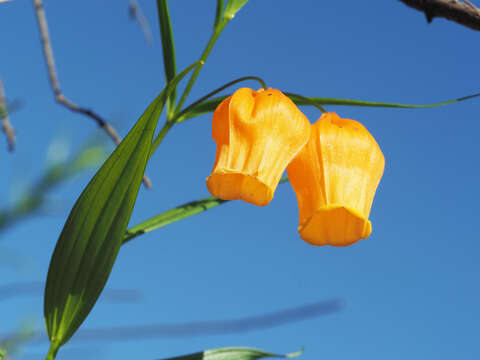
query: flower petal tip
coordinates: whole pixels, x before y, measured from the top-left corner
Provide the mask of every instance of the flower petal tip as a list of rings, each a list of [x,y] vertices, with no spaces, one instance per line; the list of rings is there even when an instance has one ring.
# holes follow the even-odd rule
[[[319,209],[308,219],[304,223],[299,226],[299,232],[302,239],[312,245],[321,246],[328,245],[341,247],[351,245],[359,241],[368,237],[372,232],[371,222],[363,217],[356,211],[347,207],[334,205],[330,205]]]
[[[256,177],[238,172],[232,171],[225,171],[223,172],[217,172],[213,174],[206,179],[208,189],[212,195],[224,200],[242,200],[251,204],[259,206],[265,206],[269,204],[273,197],[274,190]]]

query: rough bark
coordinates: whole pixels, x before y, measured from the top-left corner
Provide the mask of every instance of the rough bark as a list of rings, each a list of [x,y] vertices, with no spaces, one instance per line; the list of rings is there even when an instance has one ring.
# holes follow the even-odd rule
[[[450,20],[474,30],[480,31],[480,9],[474,6],[470,1],[466,0],[464,2],[455,0],[399,0],[408,6],[418,10],[424,13],[429,24],[436,17]]]

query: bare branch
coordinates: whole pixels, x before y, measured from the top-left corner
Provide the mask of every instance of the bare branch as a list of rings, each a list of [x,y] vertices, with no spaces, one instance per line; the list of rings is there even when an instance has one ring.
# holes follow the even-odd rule
[[[258,315],[234,319],[214,321],[198,321],[174,324],[162,323],[157,323],[117,327],[110,326],[106,328],[88,329],[80,329],[75,336],[76,341],[116,341],[135,340],[164,337],[188,337],[231,334],[271,328],[328,315],[341,311],[344,307],[344,302],[340,299],[327,300]],[[46,336],[42,336],[42,332],[37,332],[32,337],[32,341],[41,342],[48,340]],[[5,339],[10,335],[4,335]],[[0,333],[0,340],[3,338]]]
[[[188,337],[242,333],[255,330],[267,329],[331,314],[339,311],[344,308],[344,302],[338,298],[286,309],[243,318],[215,321],[205,321],[191,322],[176,324],[151,324],[132,326],[110,328],[88,329],[80,330],[76,335],[76,339],[87,341],[117,341],[134,340],[163,337]]]
[[[130,0],[129,6],[129,10],[130,18],[133,20],[137,20],[141,27],[145,37],[148,44],[151,44],[152,40],[152,35],[151,30],[149,24],[140,7],[137,1],[135,0]]]
[[[424,13],[429,24],[435,17],[444,18],[450,20],[474,30],[480,31],[480,9],[474,6],[470,1],[466,0],[463,2],[456,0],[399,0],[408,6],[418,10]]]
[[[81,107],[70,100],[62,93],[56,71],[55,63],[49,35],[48,26],[42,0],[33,0],[39,28],[41,36],[41,40],[48,71],[50,81],[56,101],[70,110],[84,115],[89,117],[95,121],[99,127],[103,129],[112,139],[115,143],[117,145],[122,141],[116,130],[105,120],[99,115],[94,112],[90,109]],[[152,185],[150,179],[144,174],[143,181],[144,185],[149,189]]]
[[[7,108],[6,103],[6,98],[2,80],[0,78],[0,109],[4,110],[0,114],[2,130],[5,134],[7,139],[8,149],[11,152],[13,152],[15,145],[15,132],[10,122]]]

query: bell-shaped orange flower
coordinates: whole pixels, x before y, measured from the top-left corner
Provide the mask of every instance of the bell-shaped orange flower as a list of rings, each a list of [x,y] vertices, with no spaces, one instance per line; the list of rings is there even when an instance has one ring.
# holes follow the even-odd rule
[[[308,120],[291,100],[278,90],[272,89],[255,91],[248,88],[241,88],[221,103],[214,112],[212,124],[213,130],[213,138],[217,145],[216,158],[211,176],[207,178],[207,186],[211,194],[220,198],[228,200],[240,199],[259,206],[267,205],[272,199],[274,192],[284,171],[288,164],[307,142],[310,135],[310,124]]]
[[[336,113],[324,113],[316,123],[312,125],[312,133],[308,143],[289,165],[287,169],[289,179],[296,193],[299,207],[299,232],[303,240],[314,245],[346,246],[368,237],[371,232],[371,224],[368,218],[375,193],[384,170],[385,159],[376,141],[363,125],[356,121],[340,118]]]

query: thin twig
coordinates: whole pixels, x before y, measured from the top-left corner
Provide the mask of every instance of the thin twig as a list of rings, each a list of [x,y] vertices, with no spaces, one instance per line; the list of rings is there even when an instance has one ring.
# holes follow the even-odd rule
[[[408,6],[418,10],[424,13],[429,24],[436,17],[444,18],[458,23],[474,30],[480,31],[480,9],[473,5],[471,1],[465,0],[463,2],[456,0],[399,0]]]
[[[243,318],[215,321],[201,321],[176,324],[147,324],[134,326],[101,328],[80,330],[76,335],[76,339],[86,341],[90,340],[97,341],[134,340],[163,337],[188,337],[242,333],[255,330],[267,329],[331,314],[339,311],[344,308],[344,302],[340,299],[333,299],[309,304],[305,305]]]
[[[149,24],[140,7],[137,1],[135,0],[130,0],[129,6],[129,10],[130,18],[133,20],[137,20],[140,25],[144,34],[146,40],[148,44],[151,44],[152,40],[152,35],[151,30]]]
[[[54,92],[55,100],[70,110],[74,112],[80,113],[93,119],[112,139],[117,146],[121,141],[121,139],[117,132],[107,121],[90,109],[81,107],[71,101],[62,93],[56,71],[55,63],[49,35],[48,26],[42,0],[33,0],[39,28],[41,36],[41,40],[48,71],[50,82]],[[149,189],[152,185],[150,179],[144,174],[143,181],[144,185]]]
[[[8,149],[10,152],[14,152],[15,142],[15,132],[10,122],[7,108],[6,103],[6,98],[2,80],[0,78],[0,106],[3,110],[1,114],[0,113],[2,130],[5,134],[7,139]]]
[[[292,307],[277,311],[270,312],[259,315],[233,319],[214,321],[197,321],[182,323],[157,323],[127,326],[122,326],[92,329],[80,329],[74,338],[78,341],[115,341],[136,340],[165,337],[177,337],[214,336],[246,332],[277,327],[301,321],[332,314],[344,309],[345,305],[343,299],[330,299],[332,300],[321,301],[301,306]],[[42,336],[42,334],[39,330],[31,340],[40,343],[48,340],[46,336]]]

